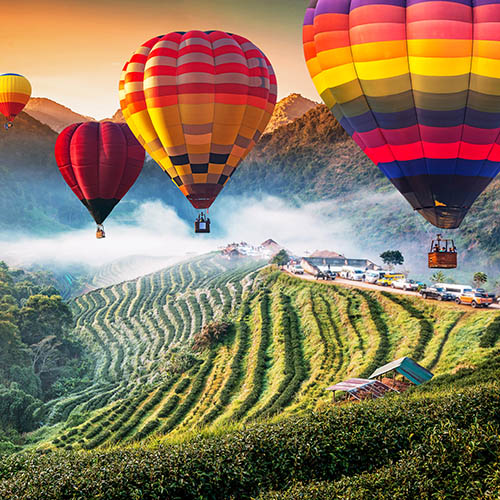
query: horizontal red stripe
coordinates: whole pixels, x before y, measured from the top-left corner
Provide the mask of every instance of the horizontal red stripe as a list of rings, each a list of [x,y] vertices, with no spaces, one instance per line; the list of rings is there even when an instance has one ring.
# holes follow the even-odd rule
[[[149,58],[160,56],[163,56],[177,58],[178,55],[178,51],[171,48],[163,47],[157,47],[149,53],[148,59]]]
[[[488,160],[496,162],[500,162],[500,145],[496,144],[495,143],[488,157]]]
[[[218,56],[231,53],[244,54],[243,49],[238,45],[224,45],[213,50],[215,56]]]
[[[204,45],[195,44],[191,44],[187,46],[182,48],[178,51],[178,57],[189,54],[194,53],[200,53],[209,55],[213,56],[213,51],[211,47],[204,46]]]
[[[485,5],[478,6],[474,8],[474,23],[491,23],[500,22],[500,4],[491,4]]]
[[[459,152],[459,158],[465,159],[476,160],[480,158],[486,158],[489,153],[491,149],[491,145],[487,145],[483,144],[480,145],[461,142]]]
[[[436,20],[472,22],[472,10],[471,6],[454,2],[440,1],[429,1],[427,2],[421,2],[407,7],[406,11],[407,21],[408,23],[417,21]]]
[[[425,157],[432,159],[450,159],[457,158],[459,149],[459,142],[446,144],[438,143],[422,142],[423,149]]]
[[[487,40],[498,41],[499,39],[500,27],[500,23],[496,22],[490,23],[483,23],[474,25],[474,40]]]
[[[375,9],[372,5],[362,6],[351,11],[349,18],[349,24],[351,28],[356,26],[369,24],[382,23],[405,23],[406,15],[406,11],[403,7],[388,5],[377,5]]]
[[[353,44],[370,43],[382,41],[405,40],[406,38],[406,27],[404,24],[386,23],[360,26],[353,28],[350,32],[350,43]]]
[[[463,23],[455,21],[435,20],[425,20],[427,21],[408,22],[407,27],[407,39],[472,39],[472,23]]]

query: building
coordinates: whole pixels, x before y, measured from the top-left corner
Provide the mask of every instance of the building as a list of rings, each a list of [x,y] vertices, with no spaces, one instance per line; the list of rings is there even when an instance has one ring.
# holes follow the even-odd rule
[[[397,386],[397,375],[401,375],[407,382],[398,385],[409,385],[408,382],[415,385],[419,385],[429,380],[433,377],[433,374],[428,370],[415,361],[408,357],[403,357],[387,364],[375,370],[369,378],[374,379],[383,380],[388,384],[391,376],[392,376],[393,386]]]
[[[339,272],[344,266],[348,266],[365,270],[379,270],[383,268],[368,259],[355,259],[346,257],[343,255],[336,252],[325,250],[317,250],[308,256],[303,258],[301,264],[306,271],[311,274],[315,274],[319,271],[324,271],[328,269],[335,272]]]

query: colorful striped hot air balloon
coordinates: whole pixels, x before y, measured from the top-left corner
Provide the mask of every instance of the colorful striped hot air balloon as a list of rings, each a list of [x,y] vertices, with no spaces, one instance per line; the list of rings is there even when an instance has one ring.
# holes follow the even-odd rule
[[[23,109],[29,100],[31,95],[31,86],[28,80],[22,75],[11,73],[8,73],[0,75],[0,112],[4,115],[7,120],[5,126],[6,130],[12,126],[12,121]]]
[[[303,30],[304,50],[308,68],[319,93],[340,123],[367,155],[384,173],[415,209],[434,225],[443,228],[457,228],[475,200],[500,170],[500,0],[454,0],[448,1],[416,0],[312,0],[306,12]]]
[[[172,33],[156,37],[144,43],[125,65],[120,82],[120,105],[127,123],[146,150],[169,176],[196,209],[208,209],[235,170],[259,139],[271,117],[275,105],[277,90],[275,74],[269,60],[252,42],[240,36],[219,31],[192,31]]]
[[[64,179],[74,193],[87,209],[98,225],[97,238],[104,238],[103,222],[117,204],[132,186],[142,170],[145,157],[145,152],[129,129],[127,125],[110,122],[88,122],[71,124],[59,134],[55,146],[55,155],[57,164]]]

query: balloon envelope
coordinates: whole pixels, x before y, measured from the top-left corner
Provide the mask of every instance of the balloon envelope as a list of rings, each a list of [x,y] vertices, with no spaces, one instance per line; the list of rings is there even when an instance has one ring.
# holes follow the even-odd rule
[[[303,30],[304,51],[307,65],[316,87],[322,98],[345,129],[369,157],[384,173],[417,211],[433,224],[443,228],[457,228],[474,201],[500,170],[500,0],[456,0],[452,1],[402,0],[312,0],[306,12]]]
[[[128,191],[132,186],[140,173],[145,159],[145,151],[125,124],[109,122],[87,122],[70,125],[60,133],[56,142],[55,149],[56,162],[64,179],[78,198],[87,208],[97,224],[102,224],[114,207]]]
[[[272,114],[276,100],[277,88],[273,68],[264,54],[248,40],[240,36],[219,31],[191,31],[186,33],[178,32],[156,37],[144,43],[125,65],[120,82],[120,104],[125,118],[131,129],[150,155],[170,177],[196,209],[208,208],[240,163],[253,147],[264,130]]]
[[[21,112],[29,100],[31,95],[31,86],[29,82],[24,76],[12,73],[8,73],[0,75],[0,111],[6,118],[9,121],[13,120],[17,114]]]

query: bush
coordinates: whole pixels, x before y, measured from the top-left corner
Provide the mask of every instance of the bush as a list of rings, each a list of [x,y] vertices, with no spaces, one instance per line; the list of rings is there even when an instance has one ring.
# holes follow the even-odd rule
[[[253,376],[252,385],[252,389],[246,398],[235,412],[232,418],[240,420],[250,410],[258,400],[262,392],[264,383],[264,377],[267,366],[267,357],[266,355],[270,340],[271,330],[271,321],[269,309],[270,305],[269,292],[266,288],[260,298],[260,318],[261,322],[260,329],[260,342],[257,354],[257,360]]]
[[[176,445],[161,445],[153,449],[139,447],[87,453],[63,452],[39,456],[27,454],[0,460],[0,497],[36,500],[44,498],[93,498],[98,491],[101,498],[118,499],[137,498],[137,493],[148,499],[250,498],[266,491],[284,487],[292,481],[340,481],[344,475],[357,482],[364,472],[369,473],[381,468],[381,473],[370,486],[375,488],[384,481],[384,468],[401,460],[424,457],[416,469],[423,481],[439,471],[441,476],[455,473],[454,487],[464,489],[467,483],[473,488],[485,488],[475,481],[482,474],[475,474],[479,465],[487,471],[488,463],[498,467],[498,458],[491,458],[499,448],[497,434],[500,423],[500,397],[497,385],[426,397],[396,396],[371,402],[296,416],[273,423],[253,424],[232,432],[197,437]],[[398,475],[389,484],[398,489]],[[463,469],[455,465],[460,459],[467,466]],[[452,459],[449,463],[439,457],[446,454]],[[470,428],[476,433],[466,435]],[[469,440],[470,445],[460,457]],[[397,498],[409,498],[400,494]]]
[[[481,337],[479,345],[484,348],[494,347],[496,343],[500,338],[500,315],[498,315],[488,326],[486,330]]]
[[[232,324],[228,322],[210,322],[203,326],[203,328],[193,336],[193,351],[202,351],[222,341],[231,329]]]

